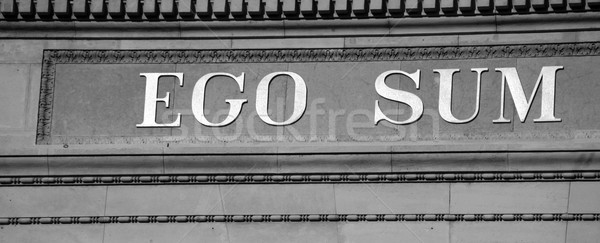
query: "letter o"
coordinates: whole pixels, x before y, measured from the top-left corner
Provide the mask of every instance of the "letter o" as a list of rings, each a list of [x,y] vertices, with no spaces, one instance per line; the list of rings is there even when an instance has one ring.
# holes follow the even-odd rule
[[[298,74],[291,72],[274,72],[265,76],[258,84],[256,98],[256,110],[258,115],[265,123],[276,126],[283,126],[292,124],[301,118],[306,109],[307,91],[305,82]],[[269,87],[272,80],[276,77],[282,75],[286,75],[292,78],[295,84],[294,107],[293,112],[290,118],[282,122],[276,122],[271,119],[268,114],[268,107]]]

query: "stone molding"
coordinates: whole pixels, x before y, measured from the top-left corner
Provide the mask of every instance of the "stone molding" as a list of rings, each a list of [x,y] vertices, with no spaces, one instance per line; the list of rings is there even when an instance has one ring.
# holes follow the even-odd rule
[[[531,1],[516,0],[496,1],[477,1],[465,0],[453,1],[431,0],[337,0],[221,0],[216,1],[204,0],[150,0],[146,1],[132,0],[90,0],[84,1],[52,0],[1,0],[0,5],[0,20],[17,20],[98,21],[171,21],[175,20],[218,21],[240,20],[325,19],[352,18],[420,17],[424,16],[429,17],[483,15],[504,15],[538,13],[556,13],[590,11],[596,11],[600,6],[600,0],[595,0],[584,1],[580,0],[558,1],[551,0]]]
[[[51,144],[64,141],[53,141],[51,135],[52,113],[56,64],[73,63],[82,64],[117,63],[131,63],[150,64],[158,63],[181,64],[206,63],[222,63],[301,62],[377,61],[431,60],[502,58],[535,57],[600,55],[600,42],[580,43],[505,45],[467,46],[425,47],[369,48],[302,49],[281,49],[267,50],[253,49],[245,50],[241,49],[233,50],[44,50],[36,139],[36,144]]]
[[[0,176],[0,187],[7,186],[95,186],[118,185],[174,185],[197,184],[300,184],[323,183],[458,183],[487,182],[549,182],[572,181],[600,181],[600,171],[587,170],[585,171],[535,171],[503,172],[499,171],[493,172],[489,171],[483,172],[417,172],[387,173],[304,173],[282,174],[259,173],[253,174],[189,174],[133,175],[129,174],[123,175],[73,175],[51,176]]]
[[[63,225],[68,224],[77,224],[148,223],[212,223],[216,222],[233,223],[257,223],[264,222],[271,223],[288,222],[366,222],[399,221],[407,222],[416,221],[445,221],[449,222],[453,221],[464,222],[477,221],[481,222],[518,221],[600,221],[600,214],[591,214],[554,213],[536,214],[538,213],[524,214],[518,214],[282,214],[274,214],[266,215],[262,214],[250,215],[172,215],[150,216],[145,215],[127,216],[83,216],[49,217],[18,217],[0,218],[0,225],[26,225],[49,224]]]

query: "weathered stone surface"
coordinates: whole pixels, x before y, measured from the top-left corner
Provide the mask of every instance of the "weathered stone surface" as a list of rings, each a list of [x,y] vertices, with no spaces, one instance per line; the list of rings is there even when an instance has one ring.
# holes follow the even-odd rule
[[[16,156],[12,157],[0,157],[0,175],[43,175],[48,174],[48,165],[47,158],[41,156],[29,157],[19,157]]]
[[[59,64],[57,68],[57,72],[54,96],[53,114],[54,118],[52,133],[53,137],[66,137],[113,136],[123,137],[132,136],[170,135],[170,128],[143,129],[137,129],[135,125],[142,122],[144,107],[144,96],[146,83],[144,77],[140,77],[140,73],[149,72],[175,72],[175,65],[152,65],[94,64],[85,65]],[[173,100],[175,83],[174,78],[167,78],[161,78],[159,89],[160,96],[164,97],[166,91],[171,93],[170,109],[165,108],[164,104],[157,104],[157,123],[170,122],[173,108],[178,108]],[[80,77],[86,77],[83,81]]]
[[[549,152],[545,153],[508,153],[509,168],[512,170],[547,170],[550,168],[564,170],[595,170],[600,169],[600,165],[597,161],[600,154],[596,152]]]
[[[166,155],[164,158],[165,173],[170,173],[273,173],[277,172],[277,155],[241,155],[245,158],[240,159],[240,155],[219,155],[214,156],[208,155],[177,155],[172,156]]]
[[[596,182],[571,182],[569,200],[568,213],[596,213],[600,212],[600,206],[598,203],[600,200],[600,183]]]
[[[566,222],[451,222],[450,231],[450,242],[487,242],[499,240],[503,242],[565,242],[565,234]]]
[[[93,225],[15,225],[9,225],[0,227],[0,241],[5,242],[53,242],[76,243],[82,242],[97,243],[106,242],[108,241],[103,241],[104,225],[97,224]]]
[[[106,225],[103,242],[107,243],[118,242],[146,243],[147,242],[179,242],[183,243],[194,242],[229,242],[227,226],[223,223],[202,223],[196,224],[192,223],[176,224],[142,224],[112,224]]]
[[[390,36],[385,38],[377,37],[348,37],[344,38],[344,45],[346,48],[367,47],[375,48],[376,47],[400,47],[404,46],[408,47],[421,46],[439,46],[458,45],[459,37],[458,35],[442,35],[438,36],[428,36],[424,37],[410,36]]]
[[[414,183],[392,184],[376,184],[363,183],[359,184],[339,184],[334,186],[336,207],[337,213],[344,214],[408,214],[431,213],[448,213],[449,207],[448,203],[450,199],[449,188],[449,184],[418,184]]]
[[[338,224],[339,242],[395,242],[399,241],[406,242],[450,242],[448,238],[449,232],[449,227],[450,223],[446,222],[344,222]]]
[[[224,214],[219,186],[215,185],[166,185],[162,186],[158,186],[129,186],[109,187],[106,202],[106,215],[177,215],[200,214]]]
[[[282,173],[318,172],[344,172],[348,173],[369,172],[390,172],[390,154],[372,154],[368,155],[356,154],[349,154],[347,155],[341,154],[339,155],[278,155],[279,172]]]
[[[520,183],[466,183],[450,184],[451,193],[450,208],[450,213],[456,214],[483,213],[556,213],[563,213],[567,211],[569,183],[564,182],[550,183],[542,182]]]
[[[596,242],[600,237],[600,232],[598,229],[599,227],[597,222],[567,222],[566,242],[572,242],[591,243]]]
[[[295,222],[291,223],[232,223],[227,225],[229,236],[229,242],[235,243],[256,242],[279,242],[283,240],[287,242],[338,242],[338,238],[335,223],[325,223],[315,222],[305,223]]]
[[[499,152],[497,153],[410,153],[404,154],[402,153],[392,154],[392,170],[397,172],[408,171],[479,171],[502,170],[508,170],[508,163],[506,157],[506,153]]]
[[[344,47],[344,38],[321,38],[317,39],[311,38],[280,38],[276,39],[270,39],[269,41],[265,41],[260,39],[232,39],[232,48],[237,49],[253,49],[257,48],[264,49],[291,48],[340,48]]]
[[[335,213],[335,207],[333,186],[329,184],[311,184],[295,185],[291,184],[275,185],[243,185],[220,185],[223,200],[224,212],[227,214],[328,214]]]
[[[4,130],[21,129],[25,128],[26,112],[28,100],[27,91],[29,86],[30,74],[30,64],[0,64],[0,73],[3,73],[0,77],[0,85],[3,89],[0,89],[0,103],[5,104],[0,107],[0,130]]]
[[[75,216],[104,215],[106,192],[107,188],[103,186],[91,187],[72,187],[67,186],[63,187],[0,187],[0,213],[3,217],[52,216]]]
[[[126,174],[149,173],[155,174],[163,172],[163,157],[158,155],[152,156],[147,156],[65,156],[51,156],[47,158],[48,162],[48,173],[53,175],[68,174]]]

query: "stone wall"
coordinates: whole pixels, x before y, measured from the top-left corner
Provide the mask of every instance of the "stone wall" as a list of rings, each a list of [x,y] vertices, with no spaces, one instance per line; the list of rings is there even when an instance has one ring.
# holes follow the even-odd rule
[[[206,145],[163,141],[121,140],[89,134],[88,139],[38,144],[44,50],[202,50],[359,48],[444,47],[596,43],[600,37],[595,1],[400,1],[348,1],[345,9],[342,5],[345,1],[268,1],[196,1],[193,9],[184,1],[162,1],[153,9],[134,1],[25,1],[1,0],[0,8],[0,124],[0,242],[365,242],[597,242],[600,235],[600,166],[598,160],[599,142],[593,135],[598,122],[590,118],[568,121],[581,136],[524,140],[508,139],[457,143],[437,139],[402,144],[381,142],[375,143],[336,142],[308,144],[287,143]],[[511,130],[528,129],[514,117]],[[583,75],[591,76],[597,71],[589,67]],[[81,75],[81,83],[94,78]],[[586,107],[593,110],[595,96]],[[565,110],[581,109],[585,107],[567,106]],[[159,11],[152,22],[146,18]]]

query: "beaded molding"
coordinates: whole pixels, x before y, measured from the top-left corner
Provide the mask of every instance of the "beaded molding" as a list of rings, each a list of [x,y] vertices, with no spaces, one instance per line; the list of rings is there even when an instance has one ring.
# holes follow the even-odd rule
[[[489,222],[508,221],[600,221],[600,214],[592,214],[549,213],[545,214],[300,214],[246,215],[183,215],[139,216],[77,216],[55,217],[16,217],[0,218],[0,225],[26,225],[49,224],[92,224],[135,223],[204,223],[223,222],[228,223],[261,222],[367,222],[400,221],[408,222],[415,221],[436,221],[441,222],[456,221],[460,222],[479,221]]]
[[[36,144],[52,144],[51,131],[54,89],[57,64],[98,64],[102,63],[121,64],[129,63],[138,64],[159,64],[163,63],[176,64],[225,63],[274,63],[311,62],[350,62],[429,60],[478,59],[495,58],[543,57],[562,56],[579,56],[600,55],[600,42],[545,44],[510,45],[468,46],[382,48],[355,48],[313,49],[237,50],[44,50],[36,138]]]
[[[581,171],[577,172],[456,172],[386,173],[379,173],[301,174],[193,174],[149,175],[118,175],[62,176],[8,176],[0,177],[0,186],[82,186],[105,185],[166,185],[189,184],[294,184],[317,183],[399,183],[464,182],[515,182],[596,181],[600,180],[600,171]]]

